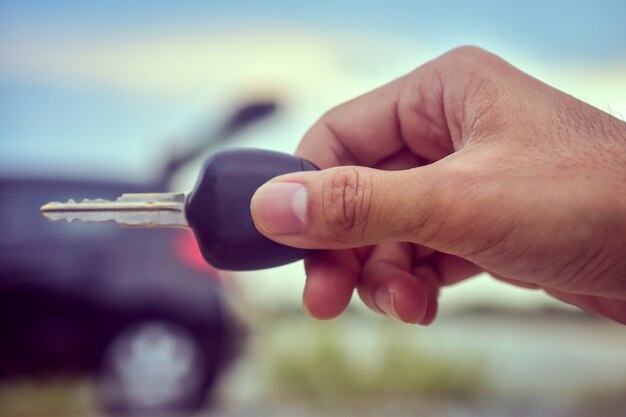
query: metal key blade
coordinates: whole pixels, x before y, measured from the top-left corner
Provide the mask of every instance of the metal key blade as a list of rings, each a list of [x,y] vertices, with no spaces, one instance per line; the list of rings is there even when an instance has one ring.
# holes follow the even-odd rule
[[[132,227],[189,227],[185,214],[186,193],[147,193],[145,194],[124,194],[114,201],[99,199],[87,199],[77,202],[72,199],[65,203],[55,202],[49,202],[39,209],[45,217],[52,221],[65,220],[69,222],[76,220],[84,222],[97,222],[114,221],[123,226]]]

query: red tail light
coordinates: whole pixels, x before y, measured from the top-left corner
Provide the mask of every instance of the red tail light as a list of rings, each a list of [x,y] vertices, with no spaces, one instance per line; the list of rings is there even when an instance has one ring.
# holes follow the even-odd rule
[[[206,272],[206,275],[221,281],[221,275],[220,271],[213,267],[204,260],[197,242],[192,232],[188,230],[184,230],[177,234],[174,241],[175,245],[175,250],[177,257],[183,261],[187,265],[201,271]]]

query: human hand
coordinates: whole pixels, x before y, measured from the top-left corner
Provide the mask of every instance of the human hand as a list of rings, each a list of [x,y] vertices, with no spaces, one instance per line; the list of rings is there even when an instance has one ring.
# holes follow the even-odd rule
[[[385,86],[339,106],[327,113],[307,132],[296,153],[323,169],[318,172],[302,172],[277,177],[257,190],[250,207],[258,230],[275,241],[295,247],[325,249],[305,260],[307,277],[303,303],[314,317],[325,319],[337,316],[347,307],[355,287],[366,306],[405,322],[427,324],[436,317],[438,289],[485,271],[505,282],[543,290],[561,300],[626,324],[626,123],[530,77],[494,55],[477,48],[464,47],[449,52]]]

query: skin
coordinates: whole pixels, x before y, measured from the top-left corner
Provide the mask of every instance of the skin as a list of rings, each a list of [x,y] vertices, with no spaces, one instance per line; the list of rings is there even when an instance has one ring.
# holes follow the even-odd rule
[[[366,306],[404,322],[428,324],[436,317],[439,289],[486,271],[501,281],[524,287],[541,289],[556,298],[626,325],[626,123],[530,77],[493,54],[474,47],[463,47],[447,53],[393,82],[330,110],[304,136],[295,154],[316,164],[322,171],[290,174],[273,179],[257,191],[250,206],[257,229],[272,240],[295,247],[324,249],[305,261],[307,277],[303,302],[312,316],[322,319],[334,318],[346,308],[355,288]]]

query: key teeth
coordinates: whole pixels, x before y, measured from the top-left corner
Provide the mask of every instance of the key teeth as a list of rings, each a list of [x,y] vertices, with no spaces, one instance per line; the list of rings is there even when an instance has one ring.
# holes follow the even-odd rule
[[[72,199],[69,203],[74,204],[95,204],[100,203],[107,202],[109,201],[104,199],[98,198],[95,199],[83,198],[80,203],[75,203],[77,202]]]
[[[44,217],[52,221],[59,221],[63,219],[68,223],[79,222],[99,223],[104,222],[116,222],[125,227],[189,227],[185,215],[185,209],[186,193],[155,193],[153,194],[124,194],[115,201],[99,198],[93,199],[85,198],[78,202],[73,198],[69,199],[66,203],[54,202],[47,203],[40,208]]]

